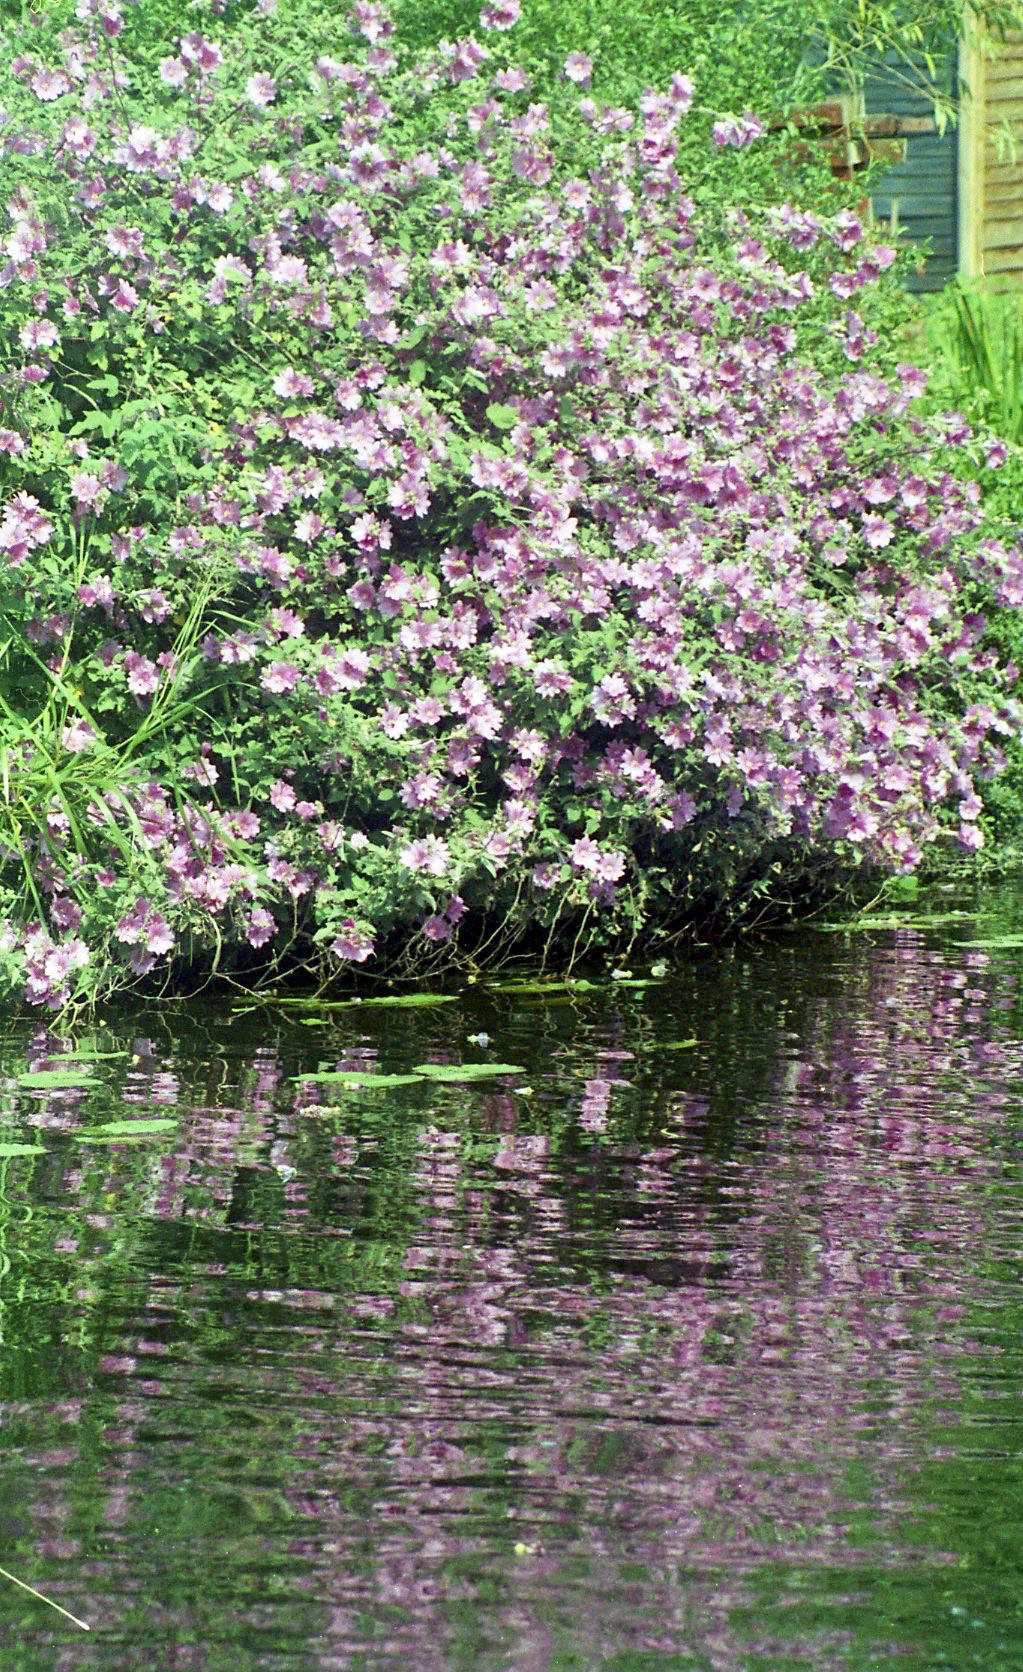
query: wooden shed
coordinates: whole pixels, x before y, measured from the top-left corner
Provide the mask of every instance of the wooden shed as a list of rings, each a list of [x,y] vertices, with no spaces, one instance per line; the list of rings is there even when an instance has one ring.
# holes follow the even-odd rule
[[[960,273],[1023,282],[1023,31],[1011,31],[993,57],[986,55],[977,37],[967,38],[961,49],[961,75],[972,96],[964,100],[957,136],[958,238],[958,264]]]
[[[877,219],[897,226],[912,241],[928,240],[932,251],[910,282],[914,289],[933,291],[958,274],[1023,283],[1023,31],[1010,31],[1003,42],[985,43],[974,32],[950,54],[945,70],[948,86],[960,85],[962,97],[959,123],[939,132],[929,100],[886,65],[866,81],[864,105],[868,125],[883,113],[894,117],[904,136],[901,151],[872,194],[872,206]]]

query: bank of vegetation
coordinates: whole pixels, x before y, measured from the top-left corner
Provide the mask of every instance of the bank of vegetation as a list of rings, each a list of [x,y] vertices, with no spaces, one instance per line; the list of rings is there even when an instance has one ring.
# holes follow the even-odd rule
[[[778,7],[686,9],[691,37],[637,0],[634,29],[561,38],[580,9],[491,0],[476,19],[454,6],[385,8],[360,0],[341,18],[286,0],[176,8],[84,0],[6,22],[0,85],[7,218],[0,237],[0,319],[8,350],[0,377],[0,988],[52,1009],[139,981],[182,983],[213,971],[257,982],[287,969],[425,972],[543,944],[562,963],[596,946],[655,945],[687,923],[740,924],[796,908],[852,876],[912,873],[926,854],[983,846],[985,786],[1002,771],[1019,724],[1013,647],[1023,568],[1009,496],[987,491],[1016,455],[978,422],[935,411],[911,356],[897,250],[857,213],[858,193],[795,145],[779,114],[814,89],[794,29],[766,29]],[[804,26],[834,62],[868,46],[836,8],[808,7]]]

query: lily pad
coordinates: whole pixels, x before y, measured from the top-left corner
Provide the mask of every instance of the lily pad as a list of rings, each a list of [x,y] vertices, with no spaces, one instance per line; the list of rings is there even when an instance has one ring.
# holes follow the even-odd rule
[[[383,1089],[420,1082],[420,1072],[399,1074],[374,1073],[349,1070],[312,1071],[295,1077],[294,1083],[312,1082],[339,1086],[352,1089]]]
[[[69,1069],[63,1070],[42,1070],[26,1073],[18,1077],[18,1086],[27,1089],[48,1089],[86,1087],[97,1083],[96,1078],[83,1070]]]
[[[328,1000],[308,997],[282,998],[272,1001],[282,1007],[304,1009],[320,1012],[329,1012],[343,1010],[389,1007],[398,1008],[411,1008],[437,1006],[459,1002],[460,994],[422,993],[414,992],[406,994],[382,995],[369,998],[357,997],[345,1000]]]
[[[75,1135],[80,1138],[97,1139],[127,1137],[139,1137],[158,1134],[176,1128],[177,1124],[176,1119],[163,1117],[158,1118],[116,1121],[108,1122],[94,1127],[83,1129]]]
[[[812,922],[803,926],[826,933],[845,933],[914,928],[927,929],[944,925],[950,922],[962,921],[970,914],[954,911],[943,913],[900,912],[869,913],[843,920]]]
[[[69,1053],[62,1053],[59,1060],[62,1064],[71,1065],[106,1060],[122,1059],[128,1056],[127,1050],[116,1050],[106,1051],[96,1050],[86,1047],[81,1047]]]
[[[525,995],[570,992],[587,992],[597,990],[597,984],[583,978],[561,980],[526,980],[487,984],[490,991],[518,995]]]
[[[1000,936],[993,936],[989,938],[965,941],[960,941],[952,943],[960,947],[998,950],[1023,948],[1023,935],[1015,934]]]
[[[521,1065],[497,1063],[453,1065],[425,1063],[416,1066],[415,1074],[433,1081],[446,1082],[459,1082],[527,1072]]]
[[[86,1129],[75,1134],[76,1140],[82,1144],[92,1146],[122,1146],[141,1145],[152,1141],[156,1134],[107,1134],[90,1132]]]
[[[420,993],[412,993],[401,995],[380,996],[361,1000],[343,1001],[336,1006],[339,1008],[357,1005],[361,1008],[376,1007],[398,1007],[407,1008],[437,1006],[459,1002],[460,995],[454,994]]]
[[[27,1155],[42,1155],[48,1153],[44,1148],[36,1145],[21,1143],[13,1142],[0,1142],[0,1159],[14,1156]]]

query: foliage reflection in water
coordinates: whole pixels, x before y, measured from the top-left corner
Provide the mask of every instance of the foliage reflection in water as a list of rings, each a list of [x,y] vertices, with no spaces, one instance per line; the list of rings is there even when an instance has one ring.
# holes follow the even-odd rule
[[[374,1668],[667,1669],[1023,1667],[1019,1258],[1022,1029],[1015,948],[963,944],[1020,915],[1011,896],[972,920],[843,937],[807,934],[696,960],[661,985],[477,992],[442,1007],[121,1012],[74,1045],[30,1026],[7,1029],[0,1078],[0,1561],[93,1625],[88,1638],[12,1587],[0,1597],[0,1649],[5,1672]],[[518,1069],[463,1079],[415,1071],[425,1064]]]

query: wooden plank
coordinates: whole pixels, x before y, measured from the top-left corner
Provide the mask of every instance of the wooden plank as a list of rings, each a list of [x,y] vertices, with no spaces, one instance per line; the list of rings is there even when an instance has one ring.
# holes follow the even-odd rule
[[[985,252],[1001,249],[1011,249],[1023,246],[1023,217],[1018,217],[1009,222],[988,222],[984,230],[984,244]]]
[[[967,15],[958,55],[957,83],[970,91],[962,100],[958,132],[957,159],[958,212],[957,217],[957,269],[966,276],[981,274],[985,270],[982,233],[988,172],[985,165],[985,111],[987,91],[987,71],[991,68],[980,52],[979,31],[976,22]]]
[[[1013,249],[995,250],[985,257],[984,272],[989,275],[1002,274],[1023,274],[1023,246]]]
[[[939,199],[923,200],[895,196],[886,203],[874,199],[874,211],[879,220],[890,221],[894,209],[900,228],[912,237],[931,236],[945,231],[952,237],[952,219],[947,203]],[[1016,209],[1014,204],[1000,209],[1001,218],[1006,219]]]
[[[993,182],[989,179],[986,184],[985,194],[989,213],[997,218],[1017,206],[1023,211],[1023,163],[1020,169],[1014,178],[1001,180]]]
[[[1023,70],[1023,57],[1014,54],[1014,56],[988,62],[986,69],[986,76],[989,86],[1001,88],[1018,80]]]

